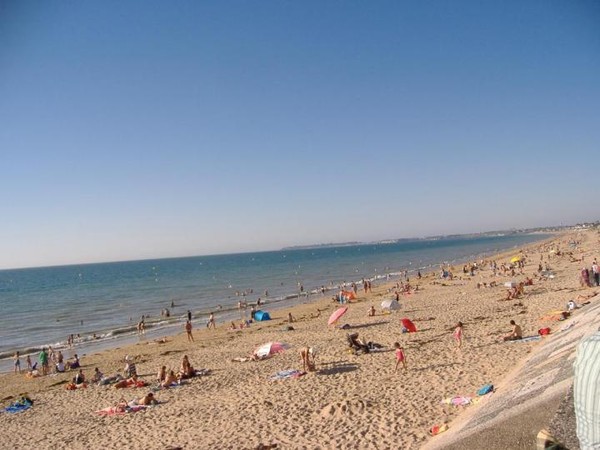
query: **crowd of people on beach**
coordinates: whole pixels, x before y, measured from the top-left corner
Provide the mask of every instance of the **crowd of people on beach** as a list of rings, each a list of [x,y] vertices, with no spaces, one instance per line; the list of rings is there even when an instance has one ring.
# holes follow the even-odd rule
[[[77,355],[65,360],[61,350],[55,351],[50,347],[41,349],[36,363],[32,365],[30,355],[26,356],[27,373],[34,377],[69,371],[73,371],[73,377],[66,389],[78,389],[92,384],[113,386],[116,390],[131,387],[152,387],[158,390],[180,386],[184,381],[205,373],[194,368],[187,355],[183,356],[179,368],[171,368],[161,364],[158,368],[155,378],[151,381],[144,380],[138,374],[135,357],[129,355],[125,357],[123,370],[108,377],[97,367],[88,379]],[[442,265],[439,272],[433,272],[431,282],[470,281],[477,288],[500,288],[498,277],[512,278],[506,285],[506,296],[500,300],[526,299],[528,287],[548,279],[551,274],[550,261],[541,259],[537,267],[537,274],[525,275],[527,255],[520,255],[509,263],[483,260],[463,265],[462,273],[454,274],[454,268],[449,265]],[[238,309],[243,316],[240,325],[231,320],[230,330],[238,330],[248,327],[253,322],[255,314],[264,303],[259,296],[255,304],[250,304],[250,318],[245,314],[249,304],[245,299],[238,301]],[[411,295],[420,291],[419,284],[411,284],[406,271],[403,279],[391,286],[388,292],[398,302],[403,295]],[[348,345],[358,354],[368,353],[382,349],[382,345],[361,339],[358,333],[347,334]],[[400,340],[393,343],[394,361],[393,371],[407,373],[409,369],[407,350]],[[600,270],[595,258],[589,269],[584,267],[579,274],[582,287],[600,286]],[[465,325],[459,320],[454,326],[445,328],[452,341],[454,352],[462,352],[465,346]],[[317,371],[316,350],[313,346],[307,345],[300,348],[299,353],[303,372]],[[511,328],[496,338],[499,342],[519,341],[524,339],[523,327],[512,318],[508,323]],[[148,406],[159,403],[152,391],[129,402],[121,399],[115,407],[125,409],[135,406]],[[348,283],[333,298],[334,302],[346,304],[358,296],[360,283]],[[195,342],[193,331],[193,313],[188,309],[184,326],[187,342],[191,344]],[[205,328],[212,331],[218,328],[214,311],[209,313]],[[20,373],[22,356],[17,351],[14,356],[14,373]],[[372,280],[361,280],[364,294],[372,293]],[[144,334],[146,316],[142,315],[136,327],[139,334]],[[566,311],[570,312],[580,307],[575,299],[566,304]],[[368,318],[377,316],[377,309],[372,304],[367,311]],[[286,322],[290,325],[298,321],[289,311]],[[165,317],[170,317],[170,310],[166,307],[160,314]],[[266,359],[253,354],[248,359],[256,361]],[[424,277],[419,270],[416,283]],[[518,277],[523,281],[513,282],[512,277]],[[239,295],[244,297],[253,291],[250,290]],[[318,309],[318,314],[310,318],[321,316]],[[268,298],[268,291],[263,295]]]

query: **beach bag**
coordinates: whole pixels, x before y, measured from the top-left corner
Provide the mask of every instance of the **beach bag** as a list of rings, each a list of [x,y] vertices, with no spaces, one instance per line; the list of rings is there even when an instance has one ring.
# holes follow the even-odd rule
[[[493,391],[494,387],[492,384],[486,384],[477,391],[477,393],[480,397],[481,396],[485,395]]]
[[[547,327],[546,328],[542,328],[538,330],[538,334],[542,336],[550,334],[551,329]]]

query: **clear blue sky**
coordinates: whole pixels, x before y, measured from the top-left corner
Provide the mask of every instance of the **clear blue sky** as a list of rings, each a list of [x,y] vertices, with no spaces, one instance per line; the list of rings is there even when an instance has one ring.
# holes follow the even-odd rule
[[[380,2],[348,1],[168,2],[160,1],[44,2],[15,0],[0,2],[0,268],[274,249],[285,245],[406,237],[573,223],[599,219],[598,174],[600,166],[600,3],[591,1],[482,1]]]

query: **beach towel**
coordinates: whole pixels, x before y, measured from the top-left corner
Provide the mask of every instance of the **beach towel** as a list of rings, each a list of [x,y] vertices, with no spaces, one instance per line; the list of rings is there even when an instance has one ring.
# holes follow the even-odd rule
[[[12,403],[12,404],[0,411],[8,413],[13,414],[25,411],[33,406],[33,401],[27,397],[22,397],[22,398]]]
[[[482,396],[487,394],[491,392],[493,392],[494,388],[493,384],[487,384],[483,386],[477,391],[477,395]]]
[[[537,341],[542,339],[542,336],[538,335],[534,335],[536,336],[530,336],[522,338],[523,339],[511,340],[506,341],[504,342],[511,343],[519,343],[528,342]]]
[[[306,374],[306,372],[301,371],[294,369],[289,369],[291,370],[286,370],[278,372],[275,374],[269,377],[270,382],[271,381],[277,381],[292,378],[298,378]]]
[[[179,383],[178,382],[174,382],[166,386],[160,385],[151,388],[150,390],[153,392],[157,392],[166,389],[178,388],[186,384],[183,380]]]
[[[471,397],[465,396],[455,396],[457,397],[452,397],[444,399],[443,399],[441,403],[450,405],[459,406],[465,406],[471,404],[472,400]]]
[[[436,425],[432,426],[430,430],[429,430],[431,435],[434,436],[448,430],[448,426],[445,424],[441,424],[443,425]]]
[[[132,380],[128,380],[127,383],[127,387],[133,387],[137,388],[144,387],[148,385],[148,383],[142,380],[135,380],[137,381]]]

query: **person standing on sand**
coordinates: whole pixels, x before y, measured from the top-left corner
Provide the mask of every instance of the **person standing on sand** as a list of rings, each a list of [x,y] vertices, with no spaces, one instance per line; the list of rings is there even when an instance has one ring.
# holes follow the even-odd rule
[[[396,363],[394,371],[397,372],[399,364],[402,363],[403,367],[403,368],[406,372],[407,368],[406,359],[403,348],[398,341],[394,345],[396,349],[395,351]]]
[[[48,353],[47,353],[45,348],[42,348],[42,349],[39,355],[39,361],[42,368],[42,375],[45,375],[44,376],[48,374]]]
[[[316,352],[314,348],[309,346],[301,348],[300,352],[303,365],[303,371],[312,372],[316,370],[316,365],[315,360]]]
[[[187,335],[188,342],[194,342],[194,340],[192,332],[192,322],[189,320],[187,320],[185,326],[185,328]]]
[[[14,361],[14,373],[17,373],[17,370],[20,374],[21,372],[21,368],[20,355],[18,350],[13,357]]]
[[[595,259],[594,260],[592,264],[592,272],[595,286],[600,286],[600,268],[597,263]]]
[[[581,269],[581,285],[584,287],[589,287],[591,286],[589,276],[589,272],[587,268],[586,267],[583,267],[582,271]]]
[[[453,336],[456,341],[457,345],[456,350],[457,350],[461,349],[462,345],[463,335],[463,326],[462,322],[459,321],[456,326],[453,333]]]
[[[28,370],[32,370],[32,364],[31,360],[30,355],[27,355],[26,359],[27,367]]]

